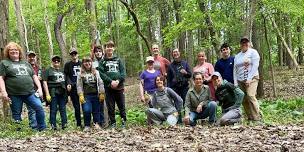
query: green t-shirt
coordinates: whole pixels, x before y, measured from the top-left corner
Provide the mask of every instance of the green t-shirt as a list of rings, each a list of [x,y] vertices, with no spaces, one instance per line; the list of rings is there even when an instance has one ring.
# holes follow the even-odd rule
[[[66,88],[64,87],[65,85],[65,76],[63,70],[63,69],[59,68],[61,69],[56,69],[52,67],[51,67],[47,69],[44,73],[42,77],[43,82],[44,81],[47,81],[48,87],[51,88],[56,88],[61,87]]]
[[[85,73],[82,78],[83,82],[83,86],[84,94],[97,94],[98,92],[97,87],[97,83],[96,76],[91,73]]]
[[[33,78],[34,72],[31,65],[27,62],[22,60],[20,61],[2,60],[0,64],[0,76],[4,76],[4,81],[6,86],[6,90],[9,95],[26,95],[31,94],[35,92]]]

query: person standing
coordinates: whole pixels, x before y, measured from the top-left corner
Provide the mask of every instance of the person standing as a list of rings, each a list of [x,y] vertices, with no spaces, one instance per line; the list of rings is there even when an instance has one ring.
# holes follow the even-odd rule
[[[215,71],[219,72],[221,74],[222,78],[226,80],[231,83],[234,83],[233,74],[234,60],[234,56],[231,56],[230,53],[231,51],[229,45],[227,43],[223,43],[225,44],[222,44],[220,52],[221,54],[221,59],[218,60],[215,65]]]
[[[260,111],[258,102],[256,98],[256,94],[259,78],[259,74],[258,70],[260,58],[258,51],[250,47],[250,42],[248,38],[245,37],[240,40],[241,51],[235,56],[234,63],[234,85],[238,86],[242,89],[245,94],[243,104],[245,112],[248,118],[248,120],[257,121],[261,119],[260,115]]]
[[[125,128],[127,119],[126,114],[125,105],[124,84],[126,74],[124,65],[123,64],[120,58],[118,58],[115,54],[114,56],[115,46],[113,41],[110,41],[105,44],[105,57],[100,63],[98,69],[101,77],[104,82],[105,91],[106,95],[106,103],[108,110],[108,114],[110,118],[110,125],[111,129],[116,127],[115,111],[115,102],[119,108],[120,116],[122,119],[122,128]]]
[[[93,68],[97,68],[99,64],[99,63],[103,58],[104,57],[103,54],[103,49],[101,45],[98,45],[94,47],[93,51],[94,55],[93,64]]]
[[[70,51],[71,61],[66,63],[64,67],[64,73],[66,77],[66,83],[67,87],[66,88],[68,92],[68,94],[71,98],[74,109],[74,111],[76,122],[77,127],[82,127],[81,118],[80,108],[79,97],[77,93],[77,89],[76,85],[77,77],[80,73],[80,69],[81,63],[79,60],[78,55],[76,48],[72,48]]]
[[[46,100],[50,105],[50,123],[53,130],[57,130],[56,117],[58,108],[59,106],[59,110],[61,118],[61,128],[65,130],[67,122],[66,105],[67,98],[66,91],[65,80],[65,76],[63,70],[60,66],[61,60],[60,56],[56,55],[52,57],[52,66],[45,71],[43,75],[43,84],[46,95]]]
[[[46,128],[45,117],[45,113],[41,103],[40,97],[44,96],[43,95],[41,85],[37,76],[34,72],[32,66],[28,62],[24,60],[24,57],[22,49],[18,44],[14,42],[9,42],[6,46],[4,50],[4,55],[5,59],[1,61],[0,66],[0,88],[2,95],[3,100],[7,102],[11,102],[12,117],[16,123],[20,123],[21,119],[21,115],[23,103],[24,102],[34,109],[36,114],[37,130],[41,131]],[[36,84],[37,90],[35,94],[35,86]]]
[[[91,126],[91,116],[92,114],[93,118],[94,125],[96,129],[100,129],[102,125],[104,100],[105,96],[104,95],[104,87],[103,82],[98,72],[92,65],[92,59],[88,57],[84,57],[82,60],[81,72],[79,76],[77,78],[77,91],[79,96],[79,100],[82,105],[83,112],[84,118],[84,132],[89,131]]]
[[[170,63],[170,61],[160,55],[160,53],[159,46],[157,44],[153,44],[152,47],[152,51],[154,58],[154,68],[155,70],[159,70],[160,71],[162,75],[166,77],[167,75],[167,70]]]

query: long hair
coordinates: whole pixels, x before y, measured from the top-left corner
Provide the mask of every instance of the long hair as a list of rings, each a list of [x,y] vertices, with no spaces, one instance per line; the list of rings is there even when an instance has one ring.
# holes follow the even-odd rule
[[[5,46],[4,53],[4,58],[6,59],[10,59],[9,54],[9,49],[14,46],[16,47],[19,52],[19,60],[23,60],[24,58],[24,54],[22,49],[20,45],[19,45],[15,42],[10,42]]]
[[[160,78],[161,82],[162,80],[164,85],[166,84],[166,78],[164,76],[160,75],[156,77],[154,81],[155,85],[156,86],[157,86],[156,83],[157,78]]]
[[[89,72],[90,72],[94,75],[96,75],[96,70],[97,69],[93,68],[92,63],[92,59],[89,57],[83,57],[82,60],[81,68],[80,72],[80,76],[83,77],[84,77],[85,72],[89,70],[85,70],[87,69],[84,67],[84,63],[87,62],[91,62],[91,68],[90,66]]]

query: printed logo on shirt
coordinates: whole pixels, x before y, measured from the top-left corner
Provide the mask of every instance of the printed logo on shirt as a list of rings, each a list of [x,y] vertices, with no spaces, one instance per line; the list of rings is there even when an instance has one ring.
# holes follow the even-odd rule
[[[73,69],[73,73],[74,71],[73,76],[77,76],[80,75],[80,68],[81,70],[80,66],[74,66]]]
[[[108,70],[107,72],[119,72],[119,68],[118,70],[119,66],[119,65],[118,61],[108,61],[106,64],[106,66]]]
[[[88,83],[86,84],[91,83],[96,83],[96,80],[94,75],[92,74],[85,74],[84,77],[84,83]]]
[[[61,82],[65,81],[64,76],[65,75],[61,72],[56,72],[55,70],[54,75],[56,79],[55,81],[57,82]]]
[[[22,76],[29,75],[28,71],[27,70],[27,66],[24,64],[19,64],[17,65],[13,65],[13,68],[17,70],[16,76]]]

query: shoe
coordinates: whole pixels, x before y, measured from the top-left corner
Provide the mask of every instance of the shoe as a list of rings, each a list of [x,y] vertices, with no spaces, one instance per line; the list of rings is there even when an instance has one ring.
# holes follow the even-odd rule
[[[94,123],[94,129],[97,130],[101,130],[102,129],[100,125],[96,123],[95,125]]]
[[[126,122],[124,121],[122,121],[121,126],[122,129],[125,129],[126,127]]]
[[[68,127],[66,125],[62,125],[62,130],[64,130]]]
[[[57,127],[55,125],[51,125],[51,129],[55,131],[56,129],[57,131]]]
[[[109,127],[111,129],[115,129],[116,127],[116,123],[112,123]]]
[[[89,132],[90,131],[90,127],[89,126],[85,126],[83,130],[83,132]]]

